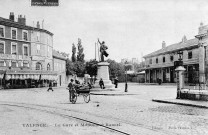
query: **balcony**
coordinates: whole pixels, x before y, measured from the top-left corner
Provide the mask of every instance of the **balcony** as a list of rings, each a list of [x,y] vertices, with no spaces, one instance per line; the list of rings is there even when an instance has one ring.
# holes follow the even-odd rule
[[[9,54],[0,54],[0,59],[4,59],[15,60],[30,60],[30,56],[17,55]]]

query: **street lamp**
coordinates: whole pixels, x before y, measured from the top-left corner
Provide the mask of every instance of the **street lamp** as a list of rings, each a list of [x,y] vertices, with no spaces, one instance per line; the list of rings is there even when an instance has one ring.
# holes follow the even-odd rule
[[[127,65],[127,61],[125,61],[125,66],[124,64],[125,70],[125,92],[128,92],[127,87],[128,89],[127,78],[127,71],[126,67]]]
[[[177,95],[176,99],[180,99],[181,97],[181,90],[183,87],[184,83],[184,79],[182,73],[183,75],[183,71],[185,71],[185,67],[184,69],[183,64],[182,58],[183,56],[183,51],[180,51],[176,53],[179,55],[178,61],[175,62],[176,69],[175,70],[177,73]]]
[[[176,53],[180,56],[179,57],[178,60],[181,61],[182,61],[183,53],[183,51],[180,51]]]

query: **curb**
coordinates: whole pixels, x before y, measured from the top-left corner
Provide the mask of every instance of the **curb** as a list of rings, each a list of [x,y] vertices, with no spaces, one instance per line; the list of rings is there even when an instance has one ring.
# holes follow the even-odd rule
[[[180,105],[189,106],[195,107],[204,108],[208,109],[208,106],[200,105],[193,104],[185,103],[174,102],[165,100],[152,99],[153,102],[165,103],[174,104]]]
[[[138,95],[136,94],[111,94],[97,93],[89,93],[92,95],[98,95],[111,96],[120,96],[133,95]]]

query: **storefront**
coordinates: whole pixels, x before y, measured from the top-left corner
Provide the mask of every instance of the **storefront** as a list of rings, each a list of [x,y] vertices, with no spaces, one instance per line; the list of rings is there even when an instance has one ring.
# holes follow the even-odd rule
[[[8,70],[10,71],[6,71],[4,81],[4,85],[3,83],[4,88],[8,89],[23,88],[32,88],[43,87],[47,87],[51,81],[54,84],[58,83],[57,82],[57,74],[55,72],[41,71],[14,71]]]

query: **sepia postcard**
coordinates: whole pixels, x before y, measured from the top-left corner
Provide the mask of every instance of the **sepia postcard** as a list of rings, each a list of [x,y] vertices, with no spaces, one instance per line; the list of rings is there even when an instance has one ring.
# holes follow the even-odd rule
[[[121,135],[208,135],[208,46],[208,0],[82,0],[0,0],[0,135]]]

